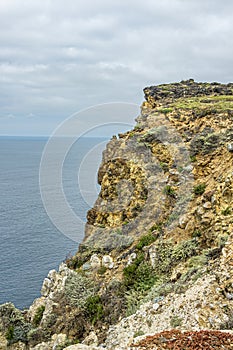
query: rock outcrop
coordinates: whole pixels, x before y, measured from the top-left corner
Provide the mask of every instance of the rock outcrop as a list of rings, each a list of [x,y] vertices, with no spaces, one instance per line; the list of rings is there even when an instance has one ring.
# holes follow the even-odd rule
[[[144,88],[145,98],[135,129],[112,138],[103,154],[103,158],[97,179],[102,188],[94,206],[87,214],[85,237],[76,255],[61,265],[59,271],[51,271],[43,283],[41,295],[26,312],[15,309],[11,303],[0,306],[0,349],[60,350],[95,349],[129,349],[150,334],[176,329],[181,331],[220,330],[231,330],[233,326],[233,199],[233,84],[197,83],[191,80]]]

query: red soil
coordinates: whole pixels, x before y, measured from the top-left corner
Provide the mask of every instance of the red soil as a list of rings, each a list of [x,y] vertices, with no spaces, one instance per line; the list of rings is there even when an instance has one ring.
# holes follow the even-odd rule
[[[131,344],[131,349],[135,348],[138,350],[150,350],[154,349],[163,350],[171,349],[176,350],[217,350],[224,350],[233,349],[233,335],[229,333],[219,331],[209,330],[194,331],[186,332],[182,332],[178,330],[171,330],[158,333],[152,336],[148,336],[144,339],[140,341],[136,344]]]

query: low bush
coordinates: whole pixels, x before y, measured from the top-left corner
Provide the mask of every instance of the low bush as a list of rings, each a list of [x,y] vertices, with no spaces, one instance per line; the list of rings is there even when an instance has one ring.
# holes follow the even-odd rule
[[[8,340],[8,345],[10,345],[16,343],[20,341],[26,343],[28,342],[28,334],[32,327],[31,328],[31,324],[27,323],[23,323],[25,324],[15,325],[11,325],[9,326],[5,335],[7,340]]]
[[[12,325],[10,326],[9,326],[6,332],[5,336],[8,341],[9,344],[13,339],[14,337],[14,326]]]
[[[35,315],[33,319],[33,324],[36,328],[39,325],[42,319],[45,308],[45,307],[46,306],[42,305],[38,307],[36,311]]]
[[[89,296],[86,300],[85,307],[85,311],[92,324],[94,324],[99,320],[100,320],[103,315],[104,311],[103,306],[101,299],[99,295],[91,295],[93,296]]]
[[[136,244],[136,248],[139,250],[142,250],[143,247],[148,246],[153,243],[156,239],[156,236],[150,232],[149,233],[141,237],[137,245]]]
[[[82,308],[85,304],[87,299],[94,294],[94,287],[93,282],[84,275],[80,273],[75,273],[68,277],[65,284],[65,295],[70,304],[77,307],[81,307]]]
[[[175,197],[176,193],[174,188],[172,186],[168,185],[167,184],[164,188],[163,192],[168,196],[173,197]]]
[[[205,191],[206,188],[206,184],[202,183],[203,184],[196,185],[193,190],[194,194],[197,195],[202,195]]]
[[[229,207],[227,207],[221,211],[221,214],[225,216],[230,215],[232,210],[231,207],[227,206]]]

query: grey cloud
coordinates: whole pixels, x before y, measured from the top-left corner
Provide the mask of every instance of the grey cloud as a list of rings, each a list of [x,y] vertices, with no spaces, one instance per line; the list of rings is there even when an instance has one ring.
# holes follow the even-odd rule
[[[0,119],[13,119],[16,117],[12,114],[8,114],[10,115],[0,115]]]
[[[218,80],[224,82],[233,80],[232,58],[233,53],[232,38],[233,29],[232,18],[233,3],[229,0],[222,2],[215,0],[169,0],[157,1],[153,0],[137,1],[133,0],[112,2],[108,0],[87,1],[59,0],[53,1],[1,0],[0,5],[0,115],[27,115],[34,114],[40,116],[40,121],[45,124],[40,128],[46,131],[46,122],[48,126],[48,131],[64,118],[79,109],[103,102],[124,101],[142,103],[142,89],[147,85],[184,79],[192,77],[198,80]],[[14,132],[23,133],[24,123],[16,127]],[[33,133],[40,132],[32,129]]]

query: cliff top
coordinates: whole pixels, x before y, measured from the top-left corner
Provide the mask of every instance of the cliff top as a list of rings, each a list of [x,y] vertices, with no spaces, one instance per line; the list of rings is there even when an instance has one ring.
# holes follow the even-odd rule
[[[153,99],[155,103],[159,103],[166,100],[171,101],[182,98],[196,97],[211,96],[209,95],[216,96],[220,96],[224,95],[228,96],[233,95],[233,83],[223,84],[215,82],[209,83],[202,83],[196,82],[192,79],[184,81],[179,82],[181,83],[162,84],[160,85],[147,87],[143,90],[147,101]]]

